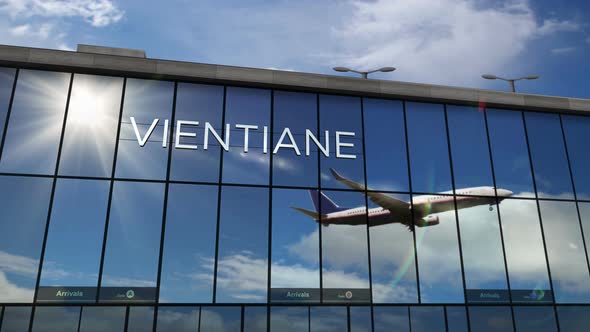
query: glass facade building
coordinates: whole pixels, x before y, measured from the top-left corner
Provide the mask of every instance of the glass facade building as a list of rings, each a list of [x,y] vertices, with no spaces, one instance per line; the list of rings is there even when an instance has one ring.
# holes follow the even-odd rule
[[[0,70],[0,331],[495,331],[586,331],[590,323],[590,274],[587,243],[590,239],[590,149],[590,116],[558,112],[422,101],[409,98],[384,98],[319,91],[259,87],[66,70],[45,70],[4,66]]]

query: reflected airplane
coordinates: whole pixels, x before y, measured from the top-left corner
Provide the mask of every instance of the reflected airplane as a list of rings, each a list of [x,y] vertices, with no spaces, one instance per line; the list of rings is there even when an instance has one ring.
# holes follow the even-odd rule
[[[439,224],[439,218],[437,213],[454,210],[455,204],[451,191],[442,192],[438,195],[423,195],[413,197],[412,204],[382,193],[368,191],[366,194],[369,199],[380,207],[368,209],[366,207],[348,208],[339,207],[327,196],[319,190],[309,190],[316,211],[312,211],[297,207],[292,208],[311,217],[317,222],[321,222],[323,226],[336,225],[364,225],[368,222],[369,227],[393,223],[399,223],[405,225],[412,232],[414,226],[422,227],[431,226]],[[491,212],[494,205],[499,204],[502,200],[513,195],[511,191],[504,189],[497,189],[487,186],[456,189],[456,199],[457,209],[461,209],[483,205],[489,205]],[[358,191],[364,191],[365,187],[338,174],[332,167],[330,170],[335,179],[347,186]]]

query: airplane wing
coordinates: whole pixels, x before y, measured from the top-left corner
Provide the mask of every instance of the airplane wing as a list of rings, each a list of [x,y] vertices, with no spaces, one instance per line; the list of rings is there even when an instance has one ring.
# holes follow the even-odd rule
[[[406,216],[410,214],[410,204],[401,200],[392,197],[381,193],[373,192],[367,192],[366,194],[371,201],[380,206],[391,211],[392,214],[396,216]],[[339,174],[331,167],[330,170],[335,179],[344,184],[356,190],[363,191],[365,190],[365,186],[350,180],[344,177]]]

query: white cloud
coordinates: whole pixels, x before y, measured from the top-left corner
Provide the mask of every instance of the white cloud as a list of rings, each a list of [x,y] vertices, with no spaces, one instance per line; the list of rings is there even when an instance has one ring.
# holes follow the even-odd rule
[[[33,300],[33,289],[31,289],[20,287],[8,280],[4,272],[0,270],[0,300],[7,303],[14,302],[25,302]]]
[[[68,17],[80,17],[93,26],[98,27],[103,27],[120,21],[124,17],[124,12],[120,9],[110,0],[0,0],[0,10],[8,14],[13,18],[28,18],[36,16],[45,17],[55,17],[59,18]]]
[[[39,264],[38,260],[23,256],[11,254],[0,250],[0,271],[26,276],[36,276]]]
[[[551,50],[551,53],[556,55],[572,53],[573,52],[576,50],[576,47],[564,47],[562,48],[555,48]]]
[[[557,32],[566,32],[579,31],[581,27],[580,24],[569,20],[561,21],[554,19],[547,19],[542,23],[537,30],[537,34],[540,36],[544,36],[553,34]]]

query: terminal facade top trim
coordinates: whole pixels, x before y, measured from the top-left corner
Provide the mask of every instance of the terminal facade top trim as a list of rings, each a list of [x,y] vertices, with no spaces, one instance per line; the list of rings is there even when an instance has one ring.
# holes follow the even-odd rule
[[[289,89],[304,91],[326,92],[387,98],[403,98],[408,100],[429,101],[463,104],[479,104],[484,103],[489,107],[506,107],[514,109],[521,109],[567,113],[588,114],[590,110],[590,99],[583,99],[514,93],[476,89],[369,79],[365,79],[327,75],[241,67],[152,59],[130,56],[123,56],[0,45],[0,65],[4,65],[116,75],[132,75],[137,77],[182,80],[191,81]]]

